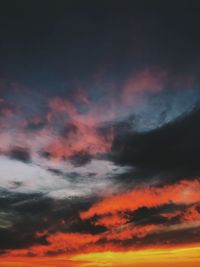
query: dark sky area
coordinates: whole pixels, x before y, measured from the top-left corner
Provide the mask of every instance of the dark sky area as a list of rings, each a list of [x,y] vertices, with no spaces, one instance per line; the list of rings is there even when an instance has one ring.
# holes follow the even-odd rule
[[[188,1],[105,1],[57,1],[9,1],[1,2],[0,19],[0,32],[1,36],[0,51],[1,62],[0,68],[1,76],[36,86],[46,86],[80,80],[84,82],[92,78],[99,73],[106,79],[123,79],[132,71],[149,65],[168,69],[172,72],[199,72],[199,48],[200,44],[199,29],[200,18],[198,1],[191,1],[188,5]]]

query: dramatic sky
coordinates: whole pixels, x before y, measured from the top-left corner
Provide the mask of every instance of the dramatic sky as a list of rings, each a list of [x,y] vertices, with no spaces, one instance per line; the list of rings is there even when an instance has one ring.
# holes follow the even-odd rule
[[[2,0],[0,8],[0,267],[95,267],[99,266],[128,267],[165,267],[170,265],[174,267],[197,267],[200,263],[200,6],[197,1],[115,0],[64,0],[44,1]]]

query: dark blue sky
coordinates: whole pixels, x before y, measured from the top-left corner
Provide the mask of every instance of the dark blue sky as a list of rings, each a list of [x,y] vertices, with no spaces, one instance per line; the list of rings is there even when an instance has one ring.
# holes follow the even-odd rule
[[[94,79],[95,75],[101,75],[103,79],[108,80],[125,79],[132,71],[149,66],[167,69],[172,72],[199,72],[199,49],[200,45],[199,28],[200,21],[198,1],[174,1],[120,1],[116,0],[104,1],[57,1],[12,1],[1,1],[0,18],[0,77],[18,81],[30,85],[49,87],[53,84],[60,86],[66,83],[75,82],[81,82],[85,83]]]

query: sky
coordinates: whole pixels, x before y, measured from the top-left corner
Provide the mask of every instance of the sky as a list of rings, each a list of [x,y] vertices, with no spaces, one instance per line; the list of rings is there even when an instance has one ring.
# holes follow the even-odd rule
[[[1,2],[0,15],[0,267],[101,267],[105,266],[120,267],[167,267],[197,267],[200,263],[200,139],[200,37],[199,33],[200,19],[200,6],[198,1],[96,0],[23,1],[6,0]]]

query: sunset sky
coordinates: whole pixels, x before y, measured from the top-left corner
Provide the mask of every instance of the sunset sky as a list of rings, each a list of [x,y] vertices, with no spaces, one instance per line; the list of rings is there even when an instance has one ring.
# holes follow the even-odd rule
[[[0,267],[148,267],[200,267],[200,6],[197,1],[121,0],[28,0],[2,0],[0,8]]]

